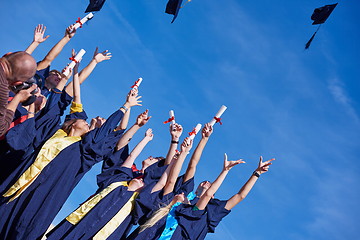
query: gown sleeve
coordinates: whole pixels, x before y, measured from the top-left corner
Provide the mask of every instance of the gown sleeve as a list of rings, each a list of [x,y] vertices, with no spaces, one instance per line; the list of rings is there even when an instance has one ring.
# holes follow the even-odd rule
[[[109,156],[104,157],[103,168],[101,173],[97,175],[97,183],[99,188],[101,188],[107,185],[108,179],[111,179],[113,176],[118,174],[118,169],[126,158],[127,158],[128,154],[128,148],[126,145],[124,148],[118,151],[117,151]],[[111,157],[118,157],[119,159],[116,158],[117,162],[112,161]],[[106,167],[104,167],[105,164]]]
[[[49,138],[59,129],[61,120],[60,118],[64,113],[67,107],[72,101],[72,97],[68,95],[64,90],[59,96],[58,101],[53,106],[49,106],[47,102],[48,107],[45,107],[42,111],[39,116],[36,117],[35,122],[36,135],[33,143],[35,149]]]
[[[185,182],[183,182],[184,178],[184,175],[183,175],[179,177],[178,177],[174,188],[174,192],[175,194],[179,194],[184,193],[186,197],[190,192],[192,192],[194,188],[194,178],[192,178],[188,180]]]
[[[113,146],[108,146],[114,142],[108,139],[115,136],[110,134],[113,132],[117,125],[121,120],[124,114],[122,111],[118,110],[112,114],[105,122],[101,127],[96,129],[92,130],[85,135],[81,141],[82,166],[83,170],[85,171],[98,162],[104,159],[102,158],[105,156],[113,149]]]
[[[215,229],[222,219],[230,213],[232,211],[225,209],[225,208],[227,201],[223,200],[215,199],[211,199],[208,204],[206,208],[207,214],[208,232],[212,233],[215,232]]]
[[[35,125],[35,118],[33,117],[17,125],[10,129],[6,136],[6,141],[11,151],[23,151],[25,152],[31,145],[36,134]]]

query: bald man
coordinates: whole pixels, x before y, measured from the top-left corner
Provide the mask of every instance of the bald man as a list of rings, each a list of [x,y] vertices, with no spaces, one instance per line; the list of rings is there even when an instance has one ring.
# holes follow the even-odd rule
[[[15,110],[20,103],[26,101],[30,97],[31,93],[37,86],[35,85],[26,90],[23,90],[16,94],[12,101],[8,104],[9,91],[9,87],[18,85],[24,82],[33,77],[36,71],[37,65],[35,60],[32,56],[25,52],[13,52],[15,53],[8,54],[0,59],[0,136],[4,135],[7,131],[13,119]]]

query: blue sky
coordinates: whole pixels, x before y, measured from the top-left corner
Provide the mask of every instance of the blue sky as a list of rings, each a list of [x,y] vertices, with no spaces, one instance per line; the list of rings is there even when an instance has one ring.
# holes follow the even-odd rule
[[[222,104],[229,108],[223,116],[223,126],[217,125],[205,150],[196,175],[196,184],[205,179],[214,180],[220,170],[224,151],[232,159],[243,158],[247,163],[233,168],[216,196],[223,199],[229,198],[240,189],[257,165],[258,156],[263,155],[265,159],[277,158],[269,172],[261,177],[248,197],[233,209],[232,213],[224,219],[213,234],[209,234],[207,239],[295,239],[337,239],[358,238],[357,229],[360,211],[358,200],[360,196],[359,175],[360,166],[356,156],[360,154],[359,79],[360,35],[357,16],[360,4],[356,1],[341,1],[326,23],[321,28],[308,51],[304,51],[304,45],[316,29],[311,23],[310,17],[314,8],[335,2],[319,0],[290,1],[266,1],[232,0],[216,1],[194,0],[181,10],[176,21],[170,25],[172,16],[164,13],[166,1],[122,1],[108,0],[101,11],[89,23],[81,29],[52,64],[52,68],[60,69],[67,64],[71,48],[87,50],[82,62],[82,68],[89,62],[96,45],[102,50],[108,49],[113,55],[112,60],[98,64],[94,72],[82,86],[82,99],[89,116],[108,116],[121,105],[130,86],[139,76],[144,79],[139,92],[143,97],[143,107],[133,108],[130,124],[134,121],[136,115],[147,108],[153,117],[147,127],[153,128],[155,136],[138,160],[151,155],[166,155],[169,141],[168,126],[161,123],[168,117],[168,111],[173,108],[178,121],[188,133],[197,123],[207,123]],[[38,47],[33,56],[40,61],[55,43],[61,38],[66,27],[83,15],[88,1],[47,1],[43,0],[27,1],[3,1],[0,11],[1,29],[0,42],[3,53],[25,49],[30,44],[35,26],[40,23],[45,24],[50,38]],[[99,166],[95,166],[74,191],[55,221],[57,223],[96,190],[95,176],[99,171]],[[141,139],[146,127],[132,141],[131,148]]]

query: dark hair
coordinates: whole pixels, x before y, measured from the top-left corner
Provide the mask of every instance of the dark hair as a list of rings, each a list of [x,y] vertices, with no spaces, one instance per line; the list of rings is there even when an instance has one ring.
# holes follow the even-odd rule
[[[71,120],[64,122],[64,123],[61,128],[62,130],[68,134],[69,134],[72,126],[75,122],[77,122],[78,119],[71,119]]]
[[[158,156],[160,157],[154,157],[159,160],[157,161],[161,161],[166,159],[162,156]]]

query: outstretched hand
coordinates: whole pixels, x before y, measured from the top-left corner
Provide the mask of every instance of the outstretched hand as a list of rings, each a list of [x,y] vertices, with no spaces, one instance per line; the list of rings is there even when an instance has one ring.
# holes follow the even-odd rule
[[[201,132],[203,138],[209,138],[213,131],[213,127],[208,123],[206,124],[205,125],[202,130],[202,134]]]
[[[136,106],[142,106],[141,102],[143,101],[139,100],[141,97],[142,96],[138,96],[138,92],[137,88],[135,88],[131,90],[130,91],[127,96],[126,102],[128,103],[129,107]]]
[[[45,26],[42,24],[38,24],[35,29],[34,32],[34,37],[33,41],[39,43],[41,43],[47,40],[50,36],[51,35],[47,35],[44,39],[44,34],[46,30],[46,26]]]
[[[110,52],[107,51],[109,50],[106,50],[100,53],[98,51],[98,47],[96,47],[93,57],[93,59],[97,62],[95,63],[99,63],[105,60],[107,60],[111,59],[112,56]]]
[[[92,118],[90,125],[90,130],[92,130],[96,128],[99,128],[105,123],[106,119],[99,116],[95,117],[97,118]]]
[[[224,155],[224,164],[223,169],[224,171],[228,171],[233,167],[236,165],[241,164],[239,163],[244,163],[246,162],[241,159],[233,161],[228,161],[228,158],[226,152]]]
[[[263,158],[261,155],[260,158],[259,162],[258,167],[255,171],[257,171],[261,174],[267,172],[269,170],[269,166],[272,165],[272,161],[276,160],[274,159],[276,158],[273,158],[267,161],[263,162]]]
[[[150,141],[153,139],[153,135],[154,136],[151,128],[150,128],[146,131],[145,136],[145,138]]]
[[[188,137],[186,137],[181,145],[181,152],[189,152],[192,147],[193,141],[194,140],[192,140]]]
[[[75,27],[74,29],[74,24],[70,25],[70,26],[66,28],[65,34],[65,38],[66,36],[70,38],[71,38],[75,35],[76,31]]]
[[[142,113],[137,117],[136,124],[141,127],[143,126],[150,120],[151,116],[148,116],[148,110],[149,112],[148,108],[146,111]]]
[[[183,129],[181,125],[177,123],[173,124],[175,125],[170,125],[170,133],[172,137],[172,141],[173,140],[177,141],[180,137],[183,131]]]

